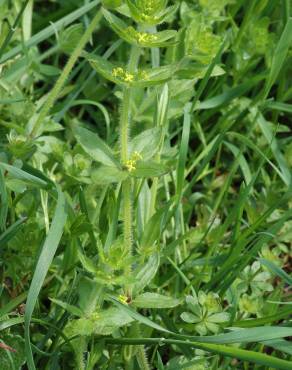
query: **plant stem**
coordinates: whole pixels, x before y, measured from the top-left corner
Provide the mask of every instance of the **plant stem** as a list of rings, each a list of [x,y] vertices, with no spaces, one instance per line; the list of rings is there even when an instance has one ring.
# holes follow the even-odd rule
[[[129,178],[124,181],[122,185],[123,198],[123,202],[124,240],[124,250],[126,257],[131,256],[132,252],[132,215],[131,192],[131,179]],[[124,88],[123,95],[123,99],[121,112],[120,123],[120,135],[121,157],[121,161],[123,165],[126,163],[129,158],[128,137],[129,139],[129,126],[130,104],[131,93],[130,88]],[[127,269],[129,273],[131,270],[130,264]]]
[[[39,129],[60,93],[67,79],[77,60],[80,56],[85,46],[89,40],[93,32],[100,20],[101,16],[101,12],[98,10],[95,16],[83,35],[80,40],[70,57],[62,73],[58,79],[55,85],[49,94],[47,99],[41,110],[31,131],[30,135],[33,137],[37,136]]]
[[[123,95],[123,99],[121,112],[120,123],[120,136],[121,154],[121,158],[122,164],[126,164],[125,163],[128,159],[129,154],[128,151],[128,146],[129,128],[129,124],[130,102],[130,88],[124,88]]]

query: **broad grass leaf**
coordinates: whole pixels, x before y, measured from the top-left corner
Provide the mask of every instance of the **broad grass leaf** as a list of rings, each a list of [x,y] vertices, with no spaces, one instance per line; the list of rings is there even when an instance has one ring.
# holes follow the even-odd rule
[[[35,269],[29,290],[27,299],[25,315],[25,346],[29,369],[35,369],[30,340],[30,324],[32,316],[37,300],[39,294],[47,273],[52,262],[61,238],[62,236],[67,217],[67,210],[65,197],[59,188],[57,188],[58,194],[56,209],[49,232],[44,243],[37,263]]]
[[[135,307],[142,308],[172,308],[178,306],[182,301],[181,299],[177,299],[163,295],[155,293],[146,292],[136,297],[132,302]]]
[[[292,17],[290,17],[287,22],[284,29],[279,41],[273,54],[273,58],[271,67],[268,75],[264,92],[264,98],[267,97],[281,70],[288,53],[290,47],[292,42]]]
[[[267,260],[263,258],[260,258],[259,261],[262,265],[266,267],[272,274],[277,276],[279,277],[289,285],[292,286],[292,277],[288,275],[285,271],[271,261]]]

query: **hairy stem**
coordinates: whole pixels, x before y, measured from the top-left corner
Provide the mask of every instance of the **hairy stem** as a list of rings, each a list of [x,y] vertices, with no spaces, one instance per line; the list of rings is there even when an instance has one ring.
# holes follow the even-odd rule
[[[70,57],[62,73],[58,79],[55,85],[49,94],[47,99],[40,112],[33,127],[30,135],[33,137],[37,136],[39,129],[60,93],[67,79],[77,60],[80,56],[85,46],[89,40],[92,34],[100,20],[101,16],[100,10],[98,11],[86,30]]]
[[[122,183],[123,201],[124,241],[124,252],[127,257],[132,254],[132,215],[131,192],[131,179],[127,179]],[[121,161],[124,166],[129,158],[129,150],[128,146],[129,132],[129,126],[130,104],[131,93],[129,88],[124,88],[123,95],[123,99],[121,112],[120,123],[120,131]],[[130,264],[127,269],[127,273],[131,271]]]

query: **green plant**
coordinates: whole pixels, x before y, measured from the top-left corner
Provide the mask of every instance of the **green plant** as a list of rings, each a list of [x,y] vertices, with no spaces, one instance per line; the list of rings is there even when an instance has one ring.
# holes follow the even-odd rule
[[[292,26],[289,1],[129,0],[56,1],[19,0],[11,2],[0,1],[0,364],[5,369],[116,369],[168,369],[292,369],[289,338],[292,334],[289,319],[291,314],[290,293],[291,205],[290,120],[292,91],[290,87]]]

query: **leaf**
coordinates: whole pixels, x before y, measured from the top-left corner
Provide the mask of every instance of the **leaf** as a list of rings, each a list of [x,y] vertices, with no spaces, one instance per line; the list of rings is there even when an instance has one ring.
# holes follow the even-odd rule
[[[62,32],[61,33],[59,38],[59,42],[60,48],[61,50],[68,54],[71,54],[77,45],[82,36],[84,32],[84,27],[82,23],[77,23],[79,24],[74,24],[70,26]]]
[[[109,296],[108,299],[117,307],[127,315],[131,317],[134,320],[138,321],[143,324],[159,331],[161,331],[167,333],[171,333],[170,331],[155,323],[149,319],[143,316],[128,306],[125,305],[121,303],[114,298]]]
[[[116,167],[108,166],[101,166],[97,169],[93,170],[91,175],[92,179],[95,184],[104,185],[108,184],[121,182],[125,180],[128,176],[128,175],[127,171],[123,171]]]
[[[177,173],[176,190],[178,201],[179,202],[180,202],[183,190],[183,186],[185,177],[185,168],[187,157],[188,150],[189,146],[189,140],[191,124],[191,114],[190,116],[191,103],[188,103],[184,108],[184,118],[182,135],[179,152],[179,156],[177,168]]]
[[[105,58],[91,54],[85,56],[93,68],[101,75],[105,78],[119,85],[127,87],[131,86],[138,87],[144,87],[153,86],[165,82],[171,78],[175,69],[172,65],[137,71],[132,73],[127,70],[126,66],[120,65],[115,65],[106,60]]]
[[[130,149],[130,151],[132,154],[136,152],[140,154],[143,160],[148,160],[152,158],[157,152],[159,148],[159,145],[161,141],[162,132],[161,128],[157,127],[158,128],[152,128],[144,131],[140,134],[134,137],[131,141],[129,145]]]
[[[17,221],[12,225],[3,233],[0,236],[0,245],[1,247],[5,247],[8,242],[15,236],[22,227],[23,223],[27,220],[27,218],[23,218]]]
[[[1,64],[23,52],[24,47],[28,49],[38,44],[52,36],[57,32],[89,12],[99,4],[101,0],[94,0],[78,8],[64,17],[50,25],[31,37],[30,39],[20,45],[18,45],[10,50],[2,56],[0,54],[0,64]]]
[[[147,292],[136,297],[133,301],[134,306],[138,307],[139,308],[172,308],[178,306],[181,302],[181,300],[155,293],[151,293]]]
[[[112,334],[115,330],[128,324],[134,321],[132,317],[120,309],[115,307],[108,308],[110,309],[95,312],[88,317],[84,317],[76,320],[72,320],[72,321],[68,323],[65,329],[65,334],[70,337],[77,336],[75,335],[84,336],[91,336],[92,334],[99,335],[108,335]]]
[[[14,370],[22,368],[25,362],[24,341],[21,337],[17,335],[5,334],[1,334],[0,345],[0,358],[1,370]]]
[[[111,150],[104,141],[99,138],[97,134],[90,131],[80,126],[76,126],[73,128],[73,132],[78,142],[82,147],[86,153],[92,157],[95,160],[105,165],[110,166],[114,166],[120,168],[120,164],[115,158]]]
[[[147,286],[148,286],[152,279],[153,279],[157,272],[159,267],[160,261],[159,253],[154,253],[154,254],[150,256],[146,264],[137,272],[135,270],[135,277],[136,281],[134,285],[133,286],[133,294],[135,295],[139,293],[141,291]]]
[[[148,6],[148,3],[143,1],[139,2],[131,0],[125,0],[128,6],[132,17],[136,22],[148,25],[155,25],[159,24],[163,22],[174,13],[178,9],[179,5],[178,4],[165,8],[166,4],[166,0],[156,0],[150,5],[152,5],[150,10]]]
[[[200,320],[200,318],[199,318],[193,314],[188,312],[183,312],[181,315],[181,319],[187,323],[191,323],[190,324],[199,322]]]
[[[8,194],[7,190],[5,186],[5,182],[4,171],[0,169],[0,197],[1,201],[0,216],[0,231],[5,230],[6,226],[7,217],[8,213]],[[0,244],[1,242],[1,235],[0,237]]]
[[[148,161],[138,161],[135,166],[137,168],[128,173],[130,176],[140,178],[144,178],[159,177],[165,174],[170,171],[166,168],[166,166],[161,163],[154,162]]]
[[[264,266],[271,272],[275,275],[279,277],[289,285],[292,286],[292,277],[289,276],[286,272],[276,265],[271,261],[267,260],[263,258],[261,258],[260,257],[259,262]]]
[[[61,307],[65,310],[69,312],[71,314],[80,317],[84,316],[84,312],[79,308],[77,307],[62,301],[57,299],[51,298],[49,298],[52,302]]]
[[[133,27],[130,27],[124,22],[119,18],[104,8],[102,11],[104,16],[116,34],[129,43],[137,46],[144,47],[163,47],[173,45],[167,40],[174,38],[177,34],[177,32],[173,30],[168,30],[157,32],[153,34],[149,33],[136,31]]]
[[[266,85],[264,91],[264,99],[267,97],[281,70],[287,55],[292,42],[292,18],[290,17],[287,22],[284,29],[280,39],[273,54],[272,64],[270,68],[270,72],[267,78]]]
[[[48,183],[47,183],[43,180],[35,176],[28,173],[17,167],[6,164],[7,163],[0,162],[0,168],[7,171],[12,177],[22,181],[27,184],[30,185],[39,187],[43,188],[47,188],[48,187]]]
[[[36,265],[31,284],[29,289],[25,314],[25,346],[29,369],[35,369],[30,340],[30,323],[36,302],[47,273],[52,262],[59,243],[62,236],[67,217],[66,202],[64,195],[59,188],[57,188],[58,196],[56,208],[50,229],[46,238]]]

